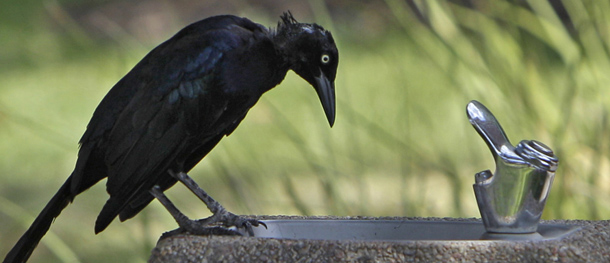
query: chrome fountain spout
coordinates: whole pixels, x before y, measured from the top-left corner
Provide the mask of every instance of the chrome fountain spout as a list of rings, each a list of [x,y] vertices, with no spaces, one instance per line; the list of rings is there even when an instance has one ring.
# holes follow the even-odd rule
[[[513,234],[524,234],[536,232],[555,174],[558,164],[558,160],[551,149],[542,143],[534,140],[523,140],[515,147],[510,143],[501,126],[491,112],[481,103],[473,100],[467,106],[467,113],[469,120],[475,129],[487,144],[495,160],[496,170],[494,174],[487,170],[475,174],[475,183],[473,187],[483,222],[488,233]]]

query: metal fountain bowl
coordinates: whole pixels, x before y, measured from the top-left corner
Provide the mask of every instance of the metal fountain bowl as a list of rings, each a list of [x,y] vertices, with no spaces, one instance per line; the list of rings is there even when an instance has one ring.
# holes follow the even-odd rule
[[[580,226],[560,224],[539,224],[537,232],[530,234],[499,234],[487,233],[483,222],[461,221],[388,220],[339,219],[278,219],[263,221],[268,227],[254,227],[254,236],[262,238],[289,239],[335,240],[393,241],[444,240],[547,240],[559,239],[579,229]],[[248,235],[243,231],[242,234]]]

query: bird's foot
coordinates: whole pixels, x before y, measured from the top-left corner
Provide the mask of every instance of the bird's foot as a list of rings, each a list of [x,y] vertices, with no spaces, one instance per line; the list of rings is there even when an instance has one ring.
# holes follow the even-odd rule
[[[183,219],[178,222],[180,227],[177,229],[164,233],[161,238],[165,238],[186,233],[194,235],[214,235],[237,236],[243,236],[243,233],[230,228],[234,227],[238,229],[243,229],[247,232],[249,236],[254,236],[253,227],[263,226],[267,229],[266,223],[253,219],[245,218],[226,211],[222,214],[220,214],[206,218],[197,220]]]
[[[257,220],[245,218],[226,211],[226,209],[208,196],[208,198],[214,202],[207,207],[212,207],[214,214],[210,217],[198,220],[192,220],[178,210],[172,202],[165,195],[157,185],[151,189],[151,194],[157,198],[161,202],[174,218],[179,225],[179,229],[164,234],[164,236],[170,235],[169,236],[187,232],[196,235],[243,235],[239,232],[228,228],[230,227],[243,228],[250,236],[254,236],[252,226],[258,226],[262,225],[267,228],[266,224]],[[197,189],[204,193],[202,189]]]
[[[198,186],[194,180],[184,172],[180,172],[176,173],[170,170],[169,174],[181,182],[201,200],[206,204],[208,208],[214,215],[197,221],[205,225],[210,225],[208,224],[218,223],[226,227],[244,228],[250,236],[254,236],[252,226],[257,226],[262,225],[268,228],[265,224],[257,220],[244,218],[229,212],[219,203],[206,193],[203,189]]]
[[[253,226],[257,227],[262,225],[267,229],[267,225],[263,222],[258,220],[236,215],[232,213],[227,211],[223,208],[212,216],[204,219],[197,220],[203,222],[207,225],[216,223],[220,224],[225,227],[235,227],[238,229],[244,229],[250,236],[254,236]]]

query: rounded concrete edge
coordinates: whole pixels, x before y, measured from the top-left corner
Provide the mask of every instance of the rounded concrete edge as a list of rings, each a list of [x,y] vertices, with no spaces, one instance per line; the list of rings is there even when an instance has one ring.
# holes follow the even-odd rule
[[[197,236],[184,234],[161,239],[153,250],[149,262],[355,262],[488,262],[492,261],[503,262],[515,261],[524,262],[610,262],[610,221],[560,220],[550,220],[543,223],[580,225],[581,229],[559,240],[506,242],[502,241],[418,241],[397,242],[344,240],[337,241],[327,240],[299,240],[220,236]],[[405,217],[339,217],[327,216],[315,217],[293,216],[248,216],[259,220],[286,219],[399,220],[452,221],[480,222],[480,219],[470,218],[427,218]]]

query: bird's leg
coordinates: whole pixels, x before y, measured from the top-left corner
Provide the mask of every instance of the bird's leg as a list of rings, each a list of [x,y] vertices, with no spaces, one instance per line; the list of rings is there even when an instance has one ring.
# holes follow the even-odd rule
[[[164,237],[171,236],[177,234],[183,233],[185,231],[197,235],[210,235],[214,234],[221,235],[240,235],[239,233],[231,230],[225,229],[218,227],[202,227],[200,226],[210,224],[206,220],[211,218],[211,217],[204,219],[195,221],[190,219],[185,215],[181,212],[178,209],[167,197],[162,191],[159,186],[155,186],[151,189],[150,193],[161,202],[163,206],[167,209],[174,218],[180,227],[180,229],[166,233],[162,236]]]
[[[245,228],[251,237],[254,235],[252,228],[252,226],[257,226],[262,225],[266,227],[264,223],[254,219],[246,219],[229,212],[218,202],[211,197],[190,178],[186,173],[182,172],[176,173],[169,171],[172,176],[181,182],[201,200],[204,202],[213,215],[207,218],[196,221],[202,225],[206,225],[214,223],[222,223],[224,226],[229,227],[234,226],[238,228]]]

